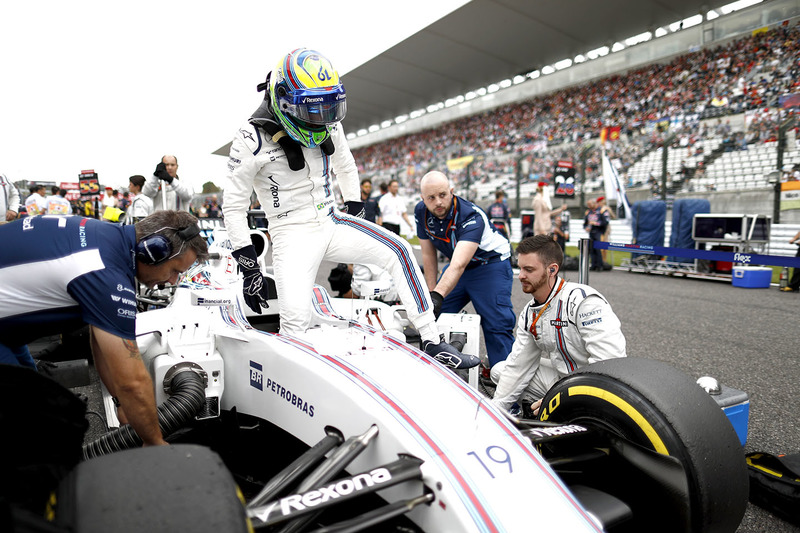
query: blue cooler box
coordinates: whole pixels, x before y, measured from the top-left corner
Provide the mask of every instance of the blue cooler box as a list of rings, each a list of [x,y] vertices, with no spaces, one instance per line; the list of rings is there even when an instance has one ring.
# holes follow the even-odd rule
[[[772,269],[764,267],[735,266],[732,272],[732,282],[733,286],[744,288],[769,288],[772,277]]]

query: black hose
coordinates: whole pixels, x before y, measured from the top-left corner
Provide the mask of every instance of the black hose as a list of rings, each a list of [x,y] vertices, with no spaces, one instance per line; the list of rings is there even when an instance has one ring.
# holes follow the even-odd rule
[[[463,351],[465,345],[467,341],[467,334],[462,332],[451,332],[449,341],[451,345],[459,351]]]
[[[166,437],[187,423],[200,412],[205,404],[205,386],[203,378],[198,374],[192,371],[184,371],[178,373],[173,377],[170,385],[173,392],[167,400],[159,406],[157,410],[159,425],[163,436]],[[122,450],[142,446],[142,440],[130,425],[126,424],[114,430],[83,446],[83,460]]]

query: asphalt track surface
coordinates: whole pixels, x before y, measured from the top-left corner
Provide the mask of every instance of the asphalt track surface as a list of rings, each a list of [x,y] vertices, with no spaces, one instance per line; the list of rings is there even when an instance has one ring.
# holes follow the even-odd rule
[[[590,272],[589,283],[607,298],[621,321],[629,356],[651,358],[669,363],[694,378],[707,375],[717,378],[722,384],[747,392],[750,400],[749,432],[745,452],[762,451],[775,454],[800,452],[800,403],[796,396],[800,379],[800,352],[795,344],[796,321],[800,313],[800,293],[782,293],[774,287],[767,289],[742,289],[725,282],[672,277],[615,270],[607,272]],[[737,533],[781,533],[800,532],[798,528],[750,503]],[[89,408],[102,413],[95,376],[93,385],[76,389],[90,396]],[[515,311],[519,312],[530,299],[515,280],[512,298]],[[323,261],[317,279],[318,284],[328,288],[327,277],[334,264]],[[90,439],[102,432],[96,417],[91,417]],[[578,281],[578,271],[564,272],[569,281]]]

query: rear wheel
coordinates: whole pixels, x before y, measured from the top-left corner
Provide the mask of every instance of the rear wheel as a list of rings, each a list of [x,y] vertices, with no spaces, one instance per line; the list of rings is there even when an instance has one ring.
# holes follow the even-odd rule
[[[632,508],[633,520],[623,530],[712,532],[734,532],[738,526],[746,508],[748,484],[744,453],[734,429],[715,401],[689,377],[667,364],[642,358],[626,358],[605,361],[585,367],[556,383],[543,399],[540,419],[553,422],[575,423],[599,430],[594,434],[607,436],[589,445],[596,450],[608,450],[607,460],[599,468],[593,460],[589,466],[554,459],[565,454],[565,449],[554,446],[542,446],[542,452],[554,465],[568,484],[585,484],[614,495],[626,502]],[[575,458],[578,451],[573,446],[567,453]]]

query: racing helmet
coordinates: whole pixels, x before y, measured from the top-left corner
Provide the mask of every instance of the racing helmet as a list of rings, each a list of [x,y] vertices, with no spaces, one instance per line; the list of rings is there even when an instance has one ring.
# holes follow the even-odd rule
[[[320,145],[329,137],[332,126],[344,118],[346,113],[346,99],[345,90],[336,71],[328,59],[317,51],[299,48],[286,55],[278,64],[271,74],[269,82],[269,97],[274,114],[280,121],[287,134],[305,147],[312,148]]]

